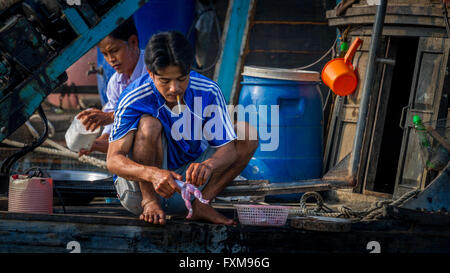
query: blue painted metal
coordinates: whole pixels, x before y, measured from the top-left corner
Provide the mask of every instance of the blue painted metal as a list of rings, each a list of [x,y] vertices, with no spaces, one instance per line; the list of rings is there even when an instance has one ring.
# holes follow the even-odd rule
[[[245,43],[244,36],[245,29],[247,24],[252,0],[232,0],[232,5],[230,18],[228,22],[228,30],[227,30],[219,69],[216,80],[222,91],[222,92],[228,104],[231,100],[231,95],[234,81],[238,72],[238,63],[243,47],[243,43]]]
[[[137,28],[139,39],[140,37],[139,45],[140,49],[144,49],[148,41],[153,34],[163,31],[176,30],[186,35],[187,35],[195,16],[195,0],[152,0],[137,11],[133,16]],[[192,34],[190,41],[194,47],[195,36]]]
[[[121,22],[132,15],[141,5],[148,1],[132,0],[122,0],[106,14],[104,15],[102,19],[98,24],[76,40],[58,55],[47,68],[47,73],[50,78],[55,78],[63,73],[67,68],[69,66],[84,55],[88,50],[94,46],[104,37],[114,29]]]
[[[80,58],[91,48],[116,27],[116,25],[132,15],[141,5],[145,4],[148,0],[121,0],[104,15],[99,23],[95,26],[86,31],[55,56],[49,56],[49,62],[35,71],[34,75],[20,85],[14,90],[0,100],[0,142],[13,132],[25,122],[54,88],[65,80],[60,78],[64,73],[67,68]],[[78,31],[83,31],[83,27],[81,27]],[[75,17],[69,16],[69,20]],[[75,23],[71,22],[72,26]]]
[[[307,82],[254,77],[244,75],[239,100],[239,105],[246,107],[248,115],[241,111],[238,112],[238,120],[245,120],[258,129],[260,143],[258,148],[248,165],[240,175],[252,180],[267,179],[272,183],[281,182],[288,182],[318,178],[322,178],[323,156],[323,124],[322,99],[318,86],[318,82]],[[279,140],[270,139],[264,140],[260,132],[273,132],[279,130]],[[278,141],[279,145],[277,149],[270,151],[262,146],[274,142]],[[273,112],[269,109],[275,106],[279,106],[279,120],[272,119]],[[277,196],[284,199],[299,198],[301,194]],[[261,111],[263,105],[267,106],[267,115]],[[255,105],[252,111],[250,105]],[[256,114],[258,119],[253,118]],[[276,137],[276,133],[271,135]]]
[[[448,163],[446,167],[425,189],[416,197],[409,200],[404,203],[401,207],[410,209],[415,210],[419,209],[423,209],[427,211],[450,211],[450,163]]]
[[[195,0],[153,0],[148,3],[139,9],[133,16],[138,33],[139,41],[139,48],[144,49],[148,41],[153,34],[163,31],[175,30],[179,31],[185,35],[187,35],[195,16]],[[106,89],[109,79],[115,71],[105,60],[99,49],[97,49],[97,65],[99,68],[103,68],[104,74],[102,75],[97,74],[97,87],[103,104],[107,102]],[[195,35],[191,35],[189,39],[192,45],[195,46]]]
[[[90,29],[88,27],[86,24],[83,19],[79,14],[77,10],[73,8],[68,8],[63,10],[64,15],[65,15],[69,22],[71,26],[78,35],[81,35]]]

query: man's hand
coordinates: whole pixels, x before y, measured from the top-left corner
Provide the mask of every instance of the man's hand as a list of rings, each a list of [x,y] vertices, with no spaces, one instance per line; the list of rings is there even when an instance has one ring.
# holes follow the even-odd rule
[[[82,149],[79,152],[79,156],[86,155],[88,155],[93,152],[96,151],[104,153],[107,153],[108,148],[108,144],[109,144],[107,140],[96,139],[92,145],[90,150]]]
[[[169,198],[176,192],[174,191],[180,192],[180,189],[176,183],[174,179],[182,180],[182,176],[172,171],[170,171],[162,169],[157,169],[159,170],[153,170],[153,173],[151,181],[152,181],[155,191],[160,195],[165,198]]]
[[[216,149],[216,151],[211,157],[204,161],[200,163],[191,163],[186,171],[186,182],[198,186],[205,184],[209,177],[214,173],[219,173],[225,170],[233,163],[237,156],[235,145],[235,141],[232,141]]]
[[[106,133],[104,134],[103,134],[95,140],[90,150],[82,149],[80,151],[78,155],[80,156],[84,155],[88,155],[93,152],[96,151],[102,152],[103,153],[107,153],[109,144],[108,139],[110,134]]]
[[[186,172],[186,181],[191,184],[192,184],[197,187],[206,183],[206,182],[211,175],[212,173],[212,168],[205,163],[206,162],[203,162],[199,163],[191,163]]]
[[[89,130],[93,131],[97,129],[98,127],[103,126],[110,124],[114,122],[114,112],[104,112],[98,109],[92,108],[94,109],[88,109],[83,111],[77,115],[77,118],[82,121],[82,123],[89,132]]]

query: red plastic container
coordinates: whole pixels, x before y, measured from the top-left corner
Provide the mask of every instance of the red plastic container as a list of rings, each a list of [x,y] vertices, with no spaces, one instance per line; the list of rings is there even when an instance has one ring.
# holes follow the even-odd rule
[[[52,214],[53,210],[53,183],[52,178],[45,178],[35,177],[29,178],[25,175],[12,175],[10,178],[8,200],[8,212],[35,213]]]

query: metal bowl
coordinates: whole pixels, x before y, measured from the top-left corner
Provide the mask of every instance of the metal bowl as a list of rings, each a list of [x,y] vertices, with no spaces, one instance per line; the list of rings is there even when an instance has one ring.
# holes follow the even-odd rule
[[[97,172],[89,171],[64,170],[44,170],[53,179],[54,191],[54,196],[58,201],[61,197],[66,205],[86,205],[96,197],[116,197],[117,195],[113,182],[112,174]]]
[[[92,182],[100,180],[108,180],[108,179],[112,181],[112,177],[109,173],[105,173],[89,171],[64,170],[46,170],[47,173],[52,177],[54,181],[60,181],[58,182],[67,181],[65,182],[73,181]]]

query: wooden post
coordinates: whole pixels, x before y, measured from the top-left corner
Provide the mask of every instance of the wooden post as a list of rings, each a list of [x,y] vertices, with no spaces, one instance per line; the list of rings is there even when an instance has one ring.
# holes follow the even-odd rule
[[[253,0],[230,0],[224,26],[224,30],[222,38],[224,46],[214,74],[214,80],[218,83],[227,102],[230,103],[233,95],[232,93],[236,86],[236,79],[239,79],[240,68],[241,64],[241,59],[245,45],[246,39],[244,39],[247,35],[249,24],[249,16],[255,1]]]

